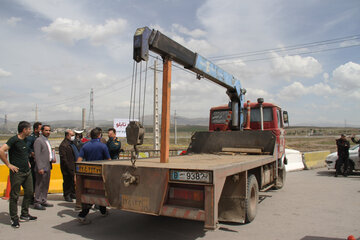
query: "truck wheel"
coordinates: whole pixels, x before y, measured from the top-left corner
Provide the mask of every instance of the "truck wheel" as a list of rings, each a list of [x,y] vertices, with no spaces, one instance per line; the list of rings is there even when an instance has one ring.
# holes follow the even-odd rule
[[[257,211],[258,202],[259,198],[259,192],[258,183],[256,178],[254,175],[250,175],[248,178],[247,189],[247,197],[245,202],[246,212],[246,220],[245,218],[246,223],[248,223],[252,222],[255,218]]]
[[[286,176],[286,170],[285,165],[284,167],[280,169],[279,167],[278,172],[278,177],[275,184],[274,188],[276,189],[280,189],[283,188],[285,182]]]

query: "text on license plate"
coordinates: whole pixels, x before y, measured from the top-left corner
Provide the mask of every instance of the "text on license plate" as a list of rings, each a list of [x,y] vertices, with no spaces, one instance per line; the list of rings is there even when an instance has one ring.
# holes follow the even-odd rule
[[[77,173],[81,173],[95,175],[101,175],[102,171],[102,167],[97,165],[77,165],[76,167],[76,171]]]
[[[211,174],[211,172],[206,171],[202,171],[182,170],[170,170],[170,180],[177,181],[183,181],[198,182],[211,183],[212,179]]]

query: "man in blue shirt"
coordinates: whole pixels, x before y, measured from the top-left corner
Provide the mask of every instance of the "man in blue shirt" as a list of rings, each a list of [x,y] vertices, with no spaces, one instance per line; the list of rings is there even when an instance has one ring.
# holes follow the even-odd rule
[[[91,140],[92,141],[88,142],[81,148],[77,162],[86,161],[109,160],[111,160],[110,156],[109,151],[106,145],[100,141],[101,136],[101,132],[99,128],[95,128],[90,131]],[[90,210],[92,206],[92,204],[82,204],[82,210],[78,215],[79,222],[85,224],[90,222],[86,220],[86,217]],[[105,206],[99,206],[100,211],[103,217],[108,215],[108,213]]]

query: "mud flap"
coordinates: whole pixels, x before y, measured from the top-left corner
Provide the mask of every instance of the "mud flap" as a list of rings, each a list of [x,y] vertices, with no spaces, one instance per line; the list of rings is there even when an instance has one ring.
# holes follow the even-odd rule
[[[220,199],[219,203],[219,207],[218,211],[219,221],[233,222],[240,223],[245,223],[246,211],[245,205],[246,197],[247,191],[246,193],[247,179],[247,171],[227,177]]]

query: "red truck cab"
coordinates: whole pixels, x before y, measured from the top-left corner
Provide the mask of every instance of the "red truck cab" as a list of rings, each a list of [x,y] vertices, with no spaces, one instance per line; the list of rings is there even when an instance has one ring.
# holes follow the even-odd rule
[[[280,107],[272,103],[265,102],[261,103],[255,102],[250,102],[250,128],[244,130],[250,131],[261,130],[261,112],[260,107],[262,104],[263,110],[263,131],[272,131],[276,138],[278,159],[284,158],[285,148],[285,134],[284,123],[288,122],[287,112],[282,110]],[[231,131],[231,108],[226,105],[221,106],[210,108],[209,127],[209,131]],[[244,129],[247,124],[246,120],[248,105],[248,103],[244,103]]]

